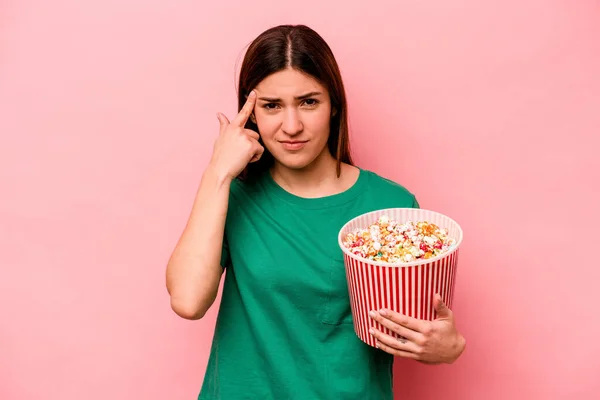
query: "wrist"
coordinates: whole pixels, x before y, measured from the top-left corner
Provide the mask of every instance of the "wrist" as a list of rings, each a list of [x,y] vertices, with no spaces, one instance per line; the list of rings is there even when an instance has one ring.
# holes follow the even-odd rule
[[[215,184],[220,188],[225,186],[229,186],[234,178],[232,177],[226,172],[222,170],[211,164],[209,164],[204,173],[203,178],[209,180]]]

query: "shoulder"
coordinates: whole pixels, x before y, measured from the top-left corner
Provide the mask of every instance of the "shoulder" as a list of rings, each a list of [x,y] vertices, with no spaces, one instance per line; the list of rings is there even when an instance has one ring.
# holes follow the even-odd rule
[[[264,189],[261,183],[261,179],[256,178],[249,180],[242,179],[238,177],[231,182],[230,189],[230,200],[242,200],[250,198],[254,198],[260,195]]]
[[[405,186],[389,178],[369,170],[361,169],[362,173],[366,174],[368,178],[368,192],[381,198],[387,199],[388,202],[392,202],[395,203],[388,206],[392,207],[409,207],[418,208],[419,204],[417,200],[416,195]]]

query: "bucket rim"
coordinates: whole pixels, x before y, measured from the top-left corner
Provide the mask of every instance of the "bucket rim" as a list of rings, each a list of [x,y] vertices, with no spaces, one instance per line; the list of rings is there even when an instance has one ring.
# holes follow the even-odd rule
[[[404,268],[425,265],[434,263],[437,261],[444,259],[457,252],[463,240],[463,231],[461,226],[453,219],[445,214],[440,213],[432,210],[420,208],[406,208],[396,207],[394,208],[388,208],[373,210],[359,215],[346,222],[341,228],[338,233],[338,245],[345,255],[361,263],[374,266],[398,268]],[[364,258],[351,253],[343,244],[342,233],[351,223],[362,217],[368,217],[369,215],[380,214],[399,210],[405,210],[417,212],[422,211],[429,213],[438,215],[446,218],[458,228],[458,238],[453,248],[446,252],[435,257],[408,262],[400,263],[393,263],[381,261],[375,261]]]

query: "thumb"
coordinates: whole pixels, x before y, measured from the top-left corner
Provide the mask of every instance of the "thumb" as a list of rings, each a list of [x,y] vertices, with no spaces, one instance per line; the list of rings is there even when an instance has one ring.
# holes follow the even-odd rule
[[[220,113],[217,113],[217,117],[219,121],[221,132],[227,125],[231,124],[230,123],[226,116]]]
[[[434,307],[438,318],[446,318],[450,316],[451,316],[451,311],[446,305],[439,294],[434,295]]]

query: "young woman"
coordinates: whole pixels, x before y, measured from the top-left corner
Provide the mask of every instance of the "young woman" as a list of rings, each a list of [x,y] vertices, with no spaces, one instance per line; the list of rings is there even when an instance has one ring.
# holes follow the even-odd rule
[[[457,331],[452,313],[437,296],[434,301],[439,317],[436,321],[422,321],[384,310],[373,310],[372,317],[407,338],[400,341],[377,331],[371,332],[378,340],[378,349],[363,344],[354,333],[342,254],[337,243],[337,232],[346,221],[362,213],[387,207],[419,207],[415,196],[402,186],[376,174],[353,165],[349,149],[346,97],[338,66],[329,47],[317,33],[307,27],[285,25],[267,30],[254,40],[245,56],[239,78],[239,114],[230,121],[219,112],[220,132],[209,164],[203,175],[188,223],[167,266],[167,284],[173,310],[185,319],[200,319],[215,301],[222,273],[226,270],[223,294],[209,361],[199,399],[208,400],[272,399],[331,400],[351,399],[376,400],[392,399],[392,365],[394,355],[432,364],[450,363],[457,359],[465,347],[465,340]]]

